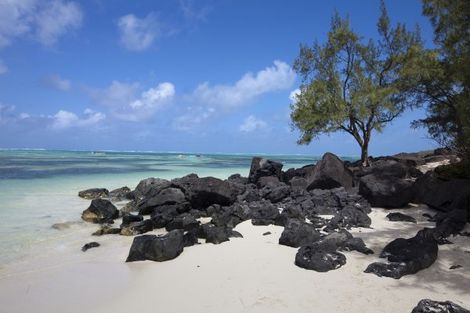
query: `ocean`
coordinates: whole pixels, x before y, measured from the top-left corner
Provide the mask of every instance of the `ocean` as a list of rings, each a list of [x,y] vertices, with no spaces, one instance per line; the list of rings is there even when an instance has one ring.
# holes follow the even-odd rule
[[[142,178],[153,177],[171,179],[193,173],[203,176],[212,176],[224,179],[235,173],[247,176],[253,155],[243,154],[203,154],[136,152],[27,150],[26,150],[0,150],[0,266],[29,257],[34,253],[43,252],[49,249],[61,249],[74,234],[72,233],[86,227],[80,218],[81,212],[88,207],[90,201],[79,198],[77,195],[80,190],[97,187],[102,187],[111,190],[118,187],[127,186],[133,189]],[[319,160],[319,156],[293,155],[259,155],[284,163],[284,169],[301,167]],[[65,232],[52,228],[53,223],[70,223],[71,229]],[[355,158],[343,157],[350,160]]]

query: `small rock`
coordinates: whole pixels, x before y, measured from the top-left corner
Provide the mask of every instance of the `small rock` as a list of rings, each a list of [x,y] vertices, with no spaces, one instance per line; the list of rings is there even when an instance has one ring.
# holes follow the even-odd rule
[[[89,249],[97,247],[98,247],[101,245],[97,242],[91,242],[89,243],[88,243],[83,246],[81,250],[84,252],[88,250]]]
[[[386,216],[389,220],[390,221],[402,221],[406,222],[417,223],[416,219],[408,215],[400,213],[401,212],[392,212],[394,213],[390,213]]]
[[[107,197],[109,193],[109,192],[107,189],[103,188],[93,188],[85,190],[79,192],[78,195],[80,197],[85,199],[92,200],[97,199],[103,197]]]
[[[412,311],[412,313],[470,313],[469,311],[458,305],[452,302],[448,301],[439,302],[428,299],[422,299],[418,304]]]
[[[266,232],[262,234],[264,236],[269,235],[273,234],[272,233],[268,231],[269,232]]]
[[[461,268],[463,267],[460,265],[452,265],[449,269],[451,270]]]

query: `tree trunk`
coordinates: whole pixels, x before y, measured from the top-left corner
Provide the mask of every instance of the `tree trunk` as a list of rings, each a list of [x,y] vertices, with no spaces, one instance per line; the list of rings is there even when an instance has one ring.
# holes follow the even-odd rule
[[[364,142],[364,143],[361,147],[361,162],[363,167],[367,167],[371,164],[369,164],[368,145],[368,142]]]

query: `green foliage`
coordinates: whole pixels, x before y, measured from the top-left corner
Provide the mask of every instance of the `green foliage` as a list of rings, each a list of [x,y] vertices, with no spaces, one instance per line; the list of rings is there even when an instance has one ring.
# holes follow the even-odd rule
[[[426,126],[431,137],[441,144],[455,150],[466,160],[470,160],[470,30],[470,0],[423,0],[423,13],[429,17],[434,28],[436,49],[425,51],[416,66],[420,74],[417,83],[415,92],[420,99],[428,104],[427,109],[428,113],[427,118],[414,122],[414,126]]]
[[[470,179],[470,163],[466,162],[460,162],[458,163],[450,164],[446,165],[442,165],[436,168],[435,169],[434,171],[438,178],[445,180],[456,179]]]
[[[367,162],[369,142],[373,131],[382,131],[385,126],[404,111],[413,101],[411,92],[416,82],[407,67],[414,66],[422,51],[419,30],[410,33],[401,23],[392,28],[385,7],[382,2],[381,15],[377,24],[380,40],[365,40],[353,31],[347,18],[341,18],[337,13],[333,16],[327,40],[323,45],[315,41],[312,46],[301,45],[299,54],[294,64],[294,69],[302,78],[300,92],[291,108],[292,126],[302,132],[298,144],[307,144],[322,133],[330,133],[341,131],[351,134],[355,139],[361,148],[361,157],[363,164]],[[406,75],[407,79],[401,79]]]

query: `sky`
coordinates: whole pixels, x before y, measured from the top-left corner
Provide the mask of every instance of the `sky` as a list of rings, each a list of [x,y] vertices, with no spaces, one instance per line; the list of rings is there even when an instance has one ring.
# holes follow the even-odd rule
[[[360,155],[359,147],[349,135],[339,133],[321,136],[308,146],[295,144],[299,134],[291,129],[289,114],[292,95],[301,82],[291,66],[298,54],[300,44],[310,44],[316,39],[323,43],[330,26],[330,18],[336,9],[342,16],[349,15],[353,29],[366,38],[377,38],[376,24],[379,13],[379,0],[334,1],[309,0],[206,0],[112,1],[98,0],[78,1],[56,0],[0,0],[0,148],[34,148],[90,150],[210,152],[231,153],[270,153],[319,155],[327,151],[343,155]],[[370,146],[371,156],[436,148],[435,143],[428,139],[425,129],[410,129],[410,121],[424,116],[424,110],[408,111],[379,134],[374,133]],[[426,45],[432,45],[432,31],[429,21],[421,15],[421,2],[416,0],[387,0],[386,4],[392,22],[403,22],[410,28],[420,25]]]

